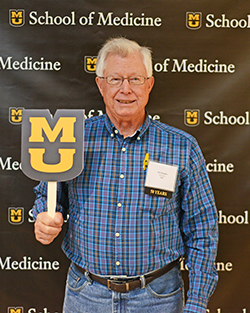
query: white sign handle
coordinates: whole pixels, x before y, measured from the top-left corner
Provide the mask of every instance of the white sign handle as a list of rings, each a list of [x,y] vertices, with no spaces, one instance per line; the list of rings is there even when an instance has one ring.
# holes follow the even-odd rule
[[[49,217],[50,215],[53,219],[56,211],[57,189],[57,182],[53,182],[55,181],[51,182],[48,182],[47,197],[47,206]]]

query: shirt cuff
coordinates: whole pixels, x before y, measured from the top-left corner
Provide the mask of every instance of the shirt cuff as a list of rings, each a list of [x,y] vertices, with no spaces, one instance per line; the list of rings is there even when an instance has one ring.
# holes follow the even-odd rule
[[[193,299],[188,299],[184,309],[183,313],[206,313],[207,302],[205,299],[204,301],[197,299],[191,298]]]

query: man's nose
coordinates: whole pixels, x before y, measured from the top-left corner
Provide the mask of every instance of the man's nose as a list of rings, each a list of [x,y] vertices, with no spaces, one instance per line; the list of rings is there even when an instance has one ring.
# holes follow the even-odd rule
[[[131,92],[131,84],[129,82],[128,78],[124,78],[124,79],[120,87],[120,90],[124,92]]]

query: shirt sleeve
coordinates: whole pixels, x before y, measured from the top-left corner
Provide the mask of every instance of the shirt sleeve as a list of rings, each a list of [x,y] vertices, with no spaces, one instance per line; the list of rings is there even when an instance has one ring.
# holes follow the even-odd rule
[[[36,195],[36,199],[33,206],[33,216],[36,221],[36,219],[38,214],[42,212],[46,212],[47,210],[47,182],[40,182],[34,189],[34,191]],[[65,183],[57,183],[57,200],[56,211],[63,213],[64,219],[66,219],[68,210],[68,203],[67,188],[67,184]]]
[[[182,210],[183,214],[181,224],[186,251],[186,264],[189,270],[189,289],[187,295],[187,302],[183,313],[205,313],[208,301],[214,291],[217,284],[218,276],[215,266],[215,260],[217,252],[218,238],[218,222],[216,206],[211,185],[209,180],[204,159],[197,143],[195,141],[190,150],[190,155],[188,167],[183,180],[182,193]]]

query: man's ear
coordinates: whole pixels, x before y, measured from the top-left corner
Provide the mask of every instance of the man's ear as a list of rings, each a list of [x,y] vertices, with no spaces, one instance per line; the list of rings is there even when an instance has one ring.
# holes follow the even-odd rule
[[[102,96],[103,96],[103,91],[102,87],[103,81],[101,78],[97,77],[96,78],[95,80],[99,90]]]
[[[154,85],[154,78],[152,75],[149,79],[149,91],[150,93]]]

